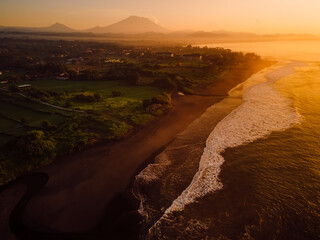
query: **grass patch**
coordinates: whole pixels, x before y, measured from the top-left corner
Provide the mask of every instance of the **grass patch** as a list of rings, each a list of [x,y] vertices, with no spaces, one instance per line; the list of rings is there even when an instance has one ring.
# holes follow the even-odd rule
[[[3,132],[8,130],[9,129],[10,129],[21,126],[20,124],[15,121],[8,118],[0,115],[0,132]]]
[[[143,99],[150,98],[159,94],[162,92],[159,88],[151,86],[141,86],[129,85],[123,82],[119,81],[73,81],[67,80],[45,79],[35,80],[27,83],[44,90],[48,90],[53,91],[59,93],[70,93],[89,92],[98,93],[105,97],[111,97],[113,91],[117,91],[121,92],[124,96],[128,98]]]
[[[63,121],[63,117],[59,115],[41,112],[22,107],[19,106],[14,104],[6,103],[0,101],[0,114],[4,115],[8,118],[18,122],[20,121],[20,122],[29,126],[36,127],[40,127],[43,120],[48,120],[54,124],[58,124]]]

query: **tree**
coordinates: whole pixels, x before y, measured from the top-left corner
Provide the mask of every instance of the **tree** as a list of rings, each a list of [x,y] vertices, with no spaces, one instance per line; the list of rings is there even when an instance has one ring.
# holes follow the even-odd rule
[[[25,134],[19,138],[16,144],[16,150],[22,159],[23,159],[34,164],[39,165],[44,162],[48,162],[54,158],[55,156],[55,142],[51,139],[46,138],[43,131],[33,130],[35,131],[30,131]]]
[[[96,100],[96,101],[100,101],[102,99],[102,95],[98,93],[96,93],[95,92],[94,97]]]
[[[52,125],[49,121],[45,120],[42,122],[42,126],[44,130],[48,131],[52,131],[56,130],[56,127]]]
[[[123,93],[119,91],[112,91],[112,97],[118,97],[123,96]]]
[[[65,103],[65,107],[68,108],[72,107],[72,105],[70,101],[66,101]]]

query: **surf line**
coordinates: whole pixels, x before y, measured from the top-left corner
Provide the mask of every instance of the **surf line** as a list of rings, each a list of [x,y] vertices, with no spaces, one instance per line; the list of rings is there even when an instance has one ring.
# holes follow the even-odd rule
[[[208,194],[216,191],[223,188],[223,186],[219,178],[219,174],[224,160],[222,154],[226,149],[235,147],[252,142],[258,139],[266,137],[275,131],[283,131],[292,127],[296,124],[300,122],[301,118],[293,106],[290,100],[285,98],[277,91],[273,89],[272,84],[285,77],[294,73],[296,68],[306,65],[300,62],[293,62],[275,69],[270,69],[270,71],[261,76],[263,81],[245,89],[242,95],[243,103],[218,123],[207,139],[205,148],[199,164],[199,169],[189,186],[184,190],[178,198],[173,201],[170,207],[166,210],[164,214],[153,226],[150,230],[160,224],[162,220],[169,218],[171,213],[183,210],[185,206]]]

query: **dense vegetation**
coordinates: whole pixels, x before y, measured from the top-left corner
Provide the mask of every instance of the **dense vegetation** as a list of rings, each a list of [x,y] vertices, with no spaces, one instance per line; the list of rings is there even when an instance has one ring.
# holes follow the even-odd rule
[[[8,181],[27,171],[52,161],[55,157],[82,150],[99,142],[115,140],[125,136],[131,130],[143,125],[151,119],[166,112],[171,106],[173,97],[179,92],[191,95],[196,87],[207,84],[219,78],[222,74],[235,68],[245,68],[261,60],[254,54],[245,54],[219,48],[214,49],[193,47],[167,47],[147,48],[125,47],[107,43],[66,41],[0,39],[0,146],[1,150],[0,161],[0,184]]]

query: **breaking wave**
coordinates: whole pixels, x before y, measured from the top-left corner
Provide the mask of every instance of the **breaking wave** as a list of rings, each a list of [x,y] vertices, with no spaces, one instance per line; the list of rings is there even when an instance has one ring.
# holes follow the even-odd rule
[[[300,122],[300,116],[292,105],[289,99],[284,98],[277,91],[272,88],[272,84],[276,81],[294,72],[295,67],[301,67],[302,63],[291,63],[276,69],[272,69],[272,71],[259,76],[259,83],[255,82],[246,82],[247,85],[253,85],[246,87],[242,95],[243,103],[217,124],[206,141],[206,146],[200,161],[199,168],[191,183],[165,212],[161,219],[155,225],[169,214],[176,211],[182,211],[185,206],[208,194],[221,189],[223,186],[219,178],[220,168],[224,161],[222,154],[226,149],[236,147],[270,135],[273,131],[283,131]]]

